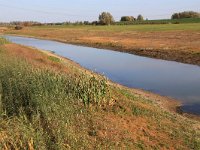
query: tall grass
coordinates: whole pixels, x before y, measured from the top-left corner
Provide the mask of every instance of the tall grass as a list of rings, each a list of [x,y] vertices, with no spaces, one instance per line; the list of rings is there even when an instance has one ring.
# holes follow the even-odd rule
[[[2,37],[0,37],[0,45],[8,44],[10,42],[8,40]]]
[[[88,108],[86,106],[94,105],[98,106],[105,103],[107,101],[107,97],[109,90],[106,79],[100,76],[91,76],[80,73],[75,75],[62,73],[58,73],[49,69],[39,69],[18,58],[12,58],[5,52],[0,54],[0,108],[1,112],[0,119],[0,149],[5,149],[6,147],[9,149],[28,149],[32,148],[36,149],[39,147],[45,149],[63,149],[71,145],[78,148],[78,146],[84,147],[84,141],[86,138],[82,134],[77,141],[77,135],[75,135],[74,130],[69,129],[70,124],[74,123],[75,116],[86,109]],[[5,137],[1,138],[3,132],[5,132]],[[12,131],[8,128],[12,128]],[[13,138],[12,133],[14,133]]]
[[[108,88],[106,81],[103,77],[98,76],[98,77],[93,76],[91,77],[87,75],[82,74],[78,74],[75,76],[68,74],[56,73],[50,70],[46,69],[47,70],[36,69],[22,61],[14,60],[10,60],[4,57],[0,61],[0,79],[2,92],[2,96],[3,108],[6,110],[7,114],[17,114],[20,107],[27,109],[29,109],[35,106],[38,100],[42,97],[51,97],[56,98],[58,97],[63,98],[67,97],[77,101],[82,101],[85,105],[96,104],[100,104],[105,98]]]

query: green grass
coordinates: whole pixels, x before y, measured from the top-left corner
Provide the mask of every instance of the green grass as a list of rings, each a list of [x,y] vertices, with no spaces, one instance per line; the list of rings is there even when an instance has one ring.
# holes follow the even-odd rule
[[[178,30],[189,31],[200,31],[200,23],[187,23],[183,24],[148,24],[130,25],[120,25],[102,26],[88,26],[90,25],[84,26],[75,26],[71,25],[53,26],[47,26],[33,27],[31,28],[38,29],[75,29],[79,30],[96,31],[100,31],[117,32],[122,32],[127,31],[125,32],[132,31],[146,31],[144,32],[151,31],[149,32],[156,31],[174,31]]]
[[[81,115],[87,112],[87,109],[90,105],[99,106],[107,101],[106,97],[108,93],[108,87],[106,79],[100,76],[96,77],[87,75],[79,74],[75,76],[68,74],[56,73],[48,69],[43,69],[45,70],[35,68],[29,64],[24,60],[17,58],[10,58],[4,50],[0,55],[0,115],[0,132],[5,131],[5,136],[0,141],[0,149],[4,149],[6,146],[9,149],[27,149],[31,147],[35,149],[65,149],[69,145],[78,149],[86,144],[84,141],[84,135],[76,135],[69,127],[74,123],[77,114]]]
[[[38,26],[32,28],[54,28],[54,29],[59,28],[73,29],[88,30],[95,30],[114,31],[130,31],[134,30],[139,31],[162,31],[181,30],[187,30],[200,31],[200,18],[186,18],[184,19],[176,19],[170,20],[172,19],[154,20],[141,21],[127,22],[116,22],[116,24],[115,25],[107,26],[102,26],[84,25],[61,25],[43,26]]]
[[[194,23],[200,23],[200,18],[186,18],[182,19],[169,19],[153,20],[148,20],[140,21],[124,22],[116,22],[116,25],[130,25],[145,24],[182,24],[191,23],[189,24]]]
[[[54,62],[57,62],[58,63],[62,61],[58,58],[53,56],[49,56],[48,59]]]
[[[0,37],[0,45],[8,44],[10,42],[8,40],[2,37]]]

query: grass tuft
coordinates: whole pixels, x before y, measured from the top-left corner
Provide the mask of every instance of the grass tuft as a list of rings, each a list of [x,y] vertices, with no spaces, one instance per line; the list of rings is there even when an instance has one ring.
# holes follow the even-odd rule
[[[62,61],[58,58],[53,56],[48,56],[48,59],[52,61],[58,63]]]
[[[10,43],[8,40],[2,37],[0,37],[0,45],[2,45]]]

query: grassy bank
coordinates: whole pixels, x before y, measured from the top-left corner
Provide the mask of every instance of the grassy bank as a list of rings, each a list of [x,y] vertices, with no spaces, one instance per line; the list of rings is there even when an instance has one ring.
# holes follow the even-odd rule
[[[73,44],[83,45],[100,48],[105,48],[139,55],[144,56],[161,59],[170,60],[186,63],[200,65],[200,28],[200,23],[188,23],[186,24],[167,24],[145,25],[129,25],[99,26],[77,26],[73,25],[53,26],[27,27],[22,30],[17,31],[11,28],[3,32],[7,34],[13,34],[31,36],[41,38],[50,39]]]
[[[0,39],[0,111],[0,149],[196,149],[200,149],[200,123],[196,121],[181,116],[168,109],[165,104],[169,104],[167,100],[159,96],[148,94],[141,91],[136,91],[111,83],[101,76],[87,71],[70,61],[56,56],[52,54],[47,54],[35,49],[25,47],[10,43],[3,39]]]

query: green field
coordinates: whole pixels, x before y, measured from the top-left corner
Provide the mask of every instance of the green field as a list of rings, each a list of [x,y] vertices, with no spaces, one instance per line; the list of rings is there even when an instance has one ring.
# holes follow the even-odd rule
[[[145,24],[127,25],[118,25],[104,26],[100,26],[82,25],[60,25],[44,26],[40,26],[34,27],[32,28],[47,29],[52,29],[50,28],[57,29],[73,29],[82,30],[95,31],[99,31],[116,32],[121,32],[138,31],[143,31],[147,32],[158,31],[172,31],[176,30],[193,31],[200,31],[200,23],[186,23],[184,24],[149,24],[143,25]]]
[[[138,21],[126,22],[117,22],[114,24],[119,25],[130,25],[145,24],[178,24],[193,23],[200,23],[200,18],[187,18],[183,19],[169,19],[153,20]]]

